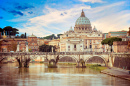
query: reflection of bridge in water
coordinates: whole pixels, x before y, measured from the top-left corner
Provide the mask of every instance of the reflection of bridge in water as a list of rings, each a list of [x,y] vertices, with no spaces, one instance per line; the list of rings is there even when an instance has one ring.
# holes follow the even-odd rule
[[[19,63],[19,65],[23,65],[22,64],[24,61],[24,67],[28,67],[29,66],[29,62],[32,60],[37,58],[38,57],[42,58],[48,61],[48,63],[54,63],[52,64],[56,65],[58,61],[59,60],[65,57],[70,57],[74,59],[76,62],[78,67],[79,65],[80,67],[80,63],[81,63],[81,67],[86,66],[84,65],[88,62],[87,61],[94,57],[96,57],[103,60],[106,66],[112,67],[114,62],[114,56],[112,55],[116,55],[118,54],[113,54],[105,52],[16,52],[12,53],[8,52],[10,53],[6,52],[8,53],[0,53],[0,60],[4,58],[13,58],[17,59],[17,60]],[[20,66],[18,66],[20,67],[22,66]]]

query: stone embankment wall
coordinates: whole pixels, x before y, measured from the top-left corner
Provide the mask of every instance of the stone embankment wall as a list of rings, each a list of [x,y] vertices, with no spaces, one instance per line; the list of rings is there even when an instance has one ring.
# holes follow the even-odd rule
[[[116,67],[124,69],[130,70],[130,56],[125,57],[123,56],[124,57],[116,56],[115,57],[114,61],[113,66]]]

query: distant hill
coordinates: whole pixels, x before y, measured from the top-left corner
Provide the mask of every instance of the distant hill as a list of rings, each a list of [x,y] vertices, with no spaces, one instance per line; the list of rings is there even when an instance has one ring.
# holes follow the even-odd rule
[[[42,38],[44,39],[48,39],[52,40],[53,39],[57,39],[61,37],[59,36],[64,34],[57,34],[57,35],[56,37],[53,33],[52,35],[50,35]]]

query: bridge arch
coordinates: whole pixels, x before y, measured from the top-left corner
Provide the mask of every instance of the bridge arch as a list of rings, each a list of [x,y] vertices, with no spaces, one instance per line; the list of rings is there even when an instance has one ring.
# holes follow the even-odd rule
[[[75,62],[79,62],[78,61],[75,56],[74,56],[62,55],[64,56],[59,56],[59,61],[63,58],[71,58],[75,60]]]
[[[108,64],[107,60],[102,56],[96,55],[94,56],[90,56],[85,60],[86,64],[88,60],[94,57],[96,57],[101,58],[104,62],[106,66],[108,66],[107,62]]]

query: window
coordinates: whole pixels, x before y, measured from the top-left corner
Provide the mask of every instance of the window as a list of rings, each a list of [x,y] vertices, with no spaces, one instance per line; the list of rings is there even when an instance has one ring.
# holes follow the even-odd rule
[[[91,43],[91,40],[90,41]]]
[[[100,36],[100,34],[97,35]]]
[[[74,45],[74,48],[76,48],[76,45]]]
[[[92,48],[92,45],[90,45],[90,48]]]
[[[70,46],[67,47],[70,48]]]

